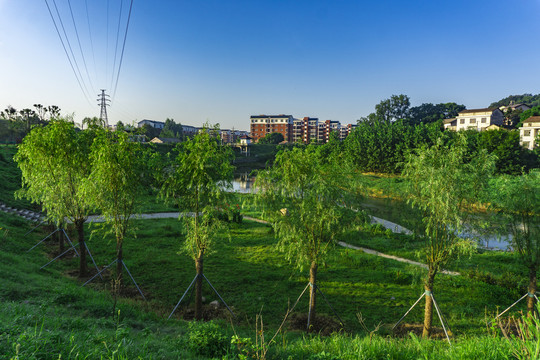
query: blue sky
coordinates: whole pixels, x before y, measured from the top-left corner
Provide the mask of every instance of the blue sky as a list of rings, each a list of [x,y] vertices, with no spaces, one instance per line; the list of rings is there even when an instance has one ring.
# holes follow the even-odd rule
[[[351,123],[373,111],[375,104],[395,94],[409,95],[413,105],[429,102],[457,102],[472,108],[483,107],[511,94],[540,93],[540,0],[368,1],[273,0],[228,1],[147,1],[135,0],[118,85],[109,113],[110,122],[148,119],[163,120],[168,117],[184,124],[200,126],[203,122],[218,123],[225,128],[248,129],[249,116],[253,114],[291,114],[297,117],[310,116]],[[70,13],[68,0],[55,0],[89,94],[85,96],[70,66],[44,1],[0,0],[0,109],[10,105],[20,109],[37,103],[59,105],[65,113],[74,113],[77,122],[86,116],[98,116],[97,94],[102,87],[112,93],[114,86],[113,67],[120,9],[122,4],[120,45],[130,2],[125,0],[70,0],[88,72],[83,65]]]

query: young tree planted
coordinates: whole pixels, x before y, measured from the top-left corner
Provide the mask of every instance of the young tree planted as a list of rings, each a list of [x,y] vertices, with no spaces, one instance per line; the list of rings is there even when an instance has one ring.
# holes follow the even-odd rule
[[[176,146],[178,154],[166,172],[160,195],[176,203],[181,211],[189,212],[183,219],[186,231],[184,249],[194,259],[197,276],[195,284],[195,318],[199,321],[202,317],[202,284],[204,269],[204,258],[212,249],[212,245],[222,224],[216,214],[217,208],[224,198],[226,190],[232,188],[233,168],[231,162],[233,154],[229,147],[219,145],[216,131],[205,128],[195,136]]]
[[[316,315],[316,301],[317,273],[319,266],[325,262],[326,256],[335,243],[338,235],[354,224],[351,218],[360,215],[348,209],[344,204],[346,198],[343,186],[339,184],[339,162],[334,161],[326,162],[322,160],[315,146],[295,148],[279,152],[272,168],[258,173],[256,181],[257,192],[256,201],[263,208],[264,216],[270,220],[279,241],[277,245],[289,261],[302,271],[305,267],[309,267],[309,282],[311,286],[308,323],[312,323]]]
[[[491,186],[491,192],[489,196],[493,208],[499,216],[498,219],[503,219],[501,230],[510,232],[512,236],[511,244],[522,261],[523,265],[527,267],[529,274],[527,305],[528,314],[532,314],[535,308],[535,296],[537,289],[537,273],[540,266],[540,171],[536,169],[527,174],[513,177],[505,176],[493,180]]]
[[[35,203],[41,204],[50,220],[58,225],[63,223],[65,218],[69,219],[76,227],[78,235],[80,259],[79,276],[84,278],[87,274],[86,251],[84,232],[84,225],[89,213],[88,199],[82,189],[83,184],[89,176],[91,168],[89,159],[90,147],[94,132],[76,130],[73,123],[68,119],[52,120],[46,127],[35,127],[24,139],[15,157],[22,174],[22,189],[18,192],[17,196],[26,198]]]
[[[130,141],[128,133],[122,132],[114,132],[104,129],[99,129],[92,145],[90,159],[92,166],[92,170],[85,184],[86,197],[90,205],[100,211],[116,240],[117,269],[116,274],[118,287],[122,286],[123,262],[123,244],[130,227],[131,221],[136,210],[137,201],[140,197],[145,169],[145,163],[142,149],[139,143]]]
[[[423,212],[423,223],[425,231],[425,246],[423,250],[428,271],[424,281],[426,296],[423,336],[426,337],[430,335],[432,325],[433,307],[432,295],[436,275],[455,257],[471,250],[472,243],[458,236],[463,225],[463,221],[467,216],[469,207],[478,201],[481,192],[487,188],[488,180],[494,169],[494,159],[483,150],[475,155],[469,163],[464,161],[467,149],[465,135],[459,135],[454,146],[444,146],[439,142],[430,148],[424,148],[410,155],[404,169],[404,175],[411,183],[409,190],[409,201]]]

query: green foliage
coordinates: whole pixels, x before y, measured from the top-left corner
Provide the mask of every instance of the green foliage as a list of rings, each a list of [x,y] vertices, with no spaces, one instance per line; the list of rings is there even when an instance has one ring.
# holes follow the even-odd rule
[[[410,104],[410,98],[406,95],[401,94],[399,95],[393,95],[388,99],[382,101],[375,106],[375,114],[378,121],[387,123],[398,120],[407,118],[409,110]]]
[[[518,127],[522,126],[522,125],[525,121],[527,119],[533,116],[539,116],[540,114],[540,104],[536,106],[531,108],[531,109],[524,111],[520,114],[520,121],[518,125],[516,126]]]
[[[460,134],[455,145],[445,147],[440,141],[432,147],[418,150],[416,154],[410,156],[404,170],[404,176],[410,181],[409,200],[413,205],[424,212],[423,222],[425,227],[426,243],[426,262],[430,270],[436,272],[456,255],[469,248],[468,246],[463,247],[463,242],[456,234],[461,230],[468,206],[477,202],[481,192],[493,170],[494,159],[483,150],[468,163],[463,162],[466,152],[466,137]]]
[[[495,130],[485,131],[478,133],[478,149],[484,149],[489,153],[496,156],[495,168],[497,173],[506,174],[519,174],[528,169],[527,152],[519,143],[520,140],[518,131],[511,131],[501,129]]]
[[[540,359],[540,319],[536,316],[526,316],[522,315],[519,319],[513,319],[516,326],[516,330],[517,334],[509,334],[513,341],[511,343],[513,349],[513,353],[516,358],[520,360],[536,359]],[[504,334],[508,339],[508,334]],[[537,312],[538,310],[538,304],[537,306]]]
[[[406,122],[411,125],[417,125],[423,123],[431,123],[450,118],[456,117],[460,111],[464,110],[466,106],[460,105],[452,102],[450,103],[441,103],[436,105],[429,103],[425,103],[419,106],[414,107],[410,108]]]
[[[220,220],[225,222],[242,223],[243,219],[243,215],[241,213],[240,205],[238,204],[234,204],[232,205],[228,203],[225,203],[222,208],[218,209],[218,214],[217,216]]]
[[[270,133],[268,134],[264,137],[258,140],[258,143],[261,144],[278,144],[283,141],[284,141],[284,137],[281,133],[275,132],[274,133]]]
[[[535,95],[528,93],[520,95],[511,95],[496,102],[490,104],[489,108],[498,108],[502,106],[507,106],[513,103],[517,104],[522,103],[526,104],[532,107],[539,106],[540,104],[540,94]]]
[[[291,150],[280,151],[272,168],[258,173],[256,184],[258,190],[256,201],[263,209],[264,213],[271,221],[279,241],[278,246],[285,254],[287,259],[295,264],[301,269],[305,266],[314,262],[318,263],[324,260],[326,254],[335,243],[337,235],[353,224],[351,211],[345,207],[345,184],[339,182],[345,179],[339,175],[341,172],[338,163],[323,163],[316,150],[316,146],[311,145],[305,148],[296,147]]]
[[[194,354],[212,358],[221,356],[225,354],[228,348],[229,340],[222,328],[216,323],[212,321],[207,322],[193,322],[189,323],[188,340],[188,345],[190,349]]]
[[[92,170],[84,185],[85,199],[89,205],[99,210],[115,235],[117,244],[121,245],[129,228],[130,220],[135,211],[137,201],[142,191],[143,177],[145,166],[142,149],[139,143],[130,141],[127,132],[113,132],[103,129],[98,131],[91,148],[90,162]]]
[[[26,198],[37,204],[41,204],[50,219],[57,223],[63,222],[66,217],[74,222],[81,222],[86,218],[89,212],[89,207],[82,188],[84,182],[90,174],[91,168],[89,158],[90,148],[93,138],[93,132],[87,131],[77,131],[73,123],[65,118],[51,121],[49,125],[44,127],[36,127],[26,136],[15,157],[22,174],[22,189],[18,192],[17,196]]]
[[[176,124],[174,120],[172,119],[167,118],[165,122],[165,124],[159,135],[160,137],[167,138],[171,138],[184,139],[183,128],[181,124]]]
[[[407,125],[402,121],[398,121],[393,123],[387,122],[360,122],[350,135],[345,139],[344,144],[345,150],[349,158],[361,171],[370,172],[397,173],[401,171],[407,153],[424,145],[430,146],[435,143],[436,139],[440,137],[447,138],[451,136],[448,132],[441,132],[439,123],[430,124],[422,124],[415,126]]]
[[[512,244],[526,266],[536,269],[540,268],[540,171],[536,169],[527,174],[513,177],[509,176],[505,176],[494,179],[490,182],[490,192],[489,197],[491,201],[492,207],[499,215],[498,220],[503,223],[501,228],[502,232],[510,230],[513,236]]]
[[[212,219],[216,214],[216,208],[223,200],[225,196],[225,190],[231,187],[233,168],[230,164],[232,157],[232,153],[229,147],[219,145],[217,138],[213,136],[208,129],[204,130],[176,147],[178,154],[166,172],[161,192],[161,196],[176,203],[179,209],[188,211],[192,213],[192,218],[186,223],[187,229],[186,245],[194,259],[201,257],[210,248],[213,235],[217,231],[216,224]]]

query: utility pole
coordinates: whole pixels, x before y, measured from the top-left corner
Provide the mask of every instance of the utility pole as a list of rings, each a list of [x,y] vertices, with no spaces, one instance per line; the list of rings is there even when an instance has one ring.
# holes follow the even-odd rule
[[[99,102],[101,108],[100,115],[100,120],[104,127],[107,128],[109,127],[108,121],[107,110],[106,111],[107,106],[111,105],[107,102],[110,102],[109,95],[105,94],[105,90],[101,88],[101,94],[97,95],[101,97],[96,100]]]

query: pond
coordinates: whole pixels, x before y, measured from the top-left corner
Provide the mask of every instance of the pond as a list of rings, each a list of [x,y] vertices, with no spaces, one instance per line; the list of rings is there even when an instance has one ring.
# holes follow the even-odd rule
[[[421,215],[419,211],[413,208],[404,201],[374,197],[365,197],[362,201],[361,206],[368,214],[400,225],[413,231],[419,229],[419,225],[421,221]],[[481,233],[471,228],[471,226],[460,234],[461,237],[471,237],[476,239],[481,247],[492,249],[507,250],[511,239],[511,235],[503,236],[497,233],[495,229],[486,230]],[[255,177],[251,177],[247,174],[241,176],[237,176],[233,182],[233,191],[239,193],[251,193],[255,191],[254,186]],[[485,213],[478,213],[474,215],[482,220],[488,220],[492,215]]]

